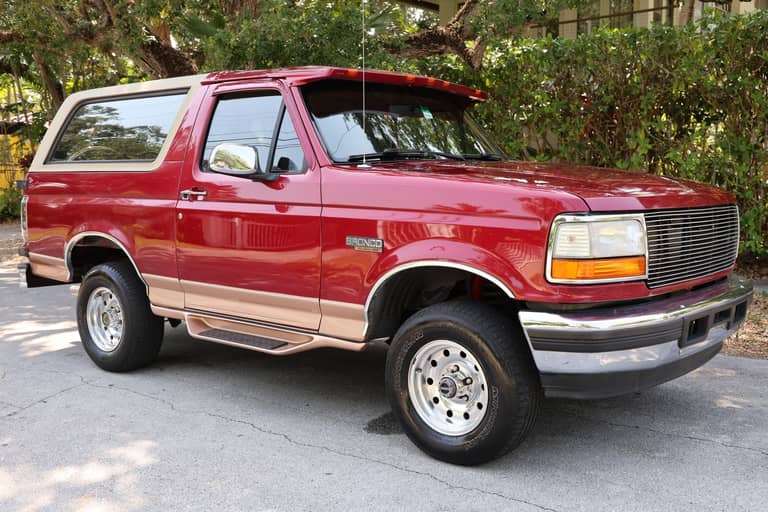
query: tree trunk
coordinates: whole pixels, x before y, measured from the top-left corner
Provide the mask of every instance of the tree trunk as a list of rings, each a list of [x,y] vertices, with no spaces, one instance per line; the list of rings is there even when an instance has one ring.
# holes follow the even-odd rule
[[[62,84],[55,76],[48,66],[40,57],[38,53],[34,53],[33,58],[38,66],[40,71],[40,75],[42,83],[51,100],[51,108],[47,113],[50,120],[53,116],[60,107],[64,100],[64,89]]]
[[[26,99],[24,96],[24,94],[19,73],[15,73],[11,76],[13,76],[15,86],[17,91],[18,91],[19,99],[23,113],[25,122],[28,127],[31,123],[30,116],[30,112],[28,111]]]

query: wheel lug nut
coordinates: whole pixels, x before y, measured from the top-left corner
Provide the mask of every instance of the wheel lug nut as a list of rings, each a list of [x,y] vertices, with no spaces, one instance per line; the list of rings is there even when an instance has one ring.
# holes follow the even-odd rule
[[[468,377],[464,379],[464,384],[467,385],[471,385],[473,382],[472,378]]]
[[[457,373],[459,370],[459,366],[457,365],[453,365],[451,369],[452,374],[453,373]]]

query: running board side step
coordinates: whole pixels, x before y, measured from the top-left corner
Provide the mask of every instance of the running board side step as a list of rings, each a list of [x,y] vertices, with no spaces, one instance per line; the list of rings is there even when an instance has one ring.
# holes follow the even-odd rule
[[[293,330],[286,328],[195,313],[184,312],[183,314],[189,334],[193,337],[203,340],[276,355],[286,355],[324,347],[330,347],[353,351],[362,351],[367,347],[367,343],[350,341],[302,331]]]
[[[200,338],[223,341],[238,345],[246,345],[255,349],[274,350],[286,344],[280,341],[274,340],[267,338],[256,336],[220,329],[211,329],[199,333]]]

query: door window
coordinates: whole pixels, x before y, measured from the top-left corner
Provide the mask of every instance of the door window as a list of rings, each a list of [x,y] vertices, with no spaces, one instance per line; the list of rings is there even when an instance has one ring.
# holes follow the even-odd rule
[[[220,144],[229,143],[250,146],[257,150],[260,170],[269,169],[273,172],[302,172],[306,170],[306,163],[297,134],[278,91],[264,91],[256,94],[223,96],[219,98],[212,117],[202,158],[204,162],[208,160],[214,148]]]

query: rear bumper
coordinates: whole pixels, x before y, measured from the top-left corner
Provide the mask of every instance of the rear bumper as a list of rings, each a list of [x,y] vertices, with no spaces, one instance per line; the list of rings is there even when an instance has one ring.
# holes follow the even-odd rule
[[[547,396],[578,398],[601,398],[621,395],[645,389],[683,375],[702,365],[719,352],[723,339],[735,332],[745,317],[753,292],[752,283],[731,275],[727,280],[699,290],[659,300],[625,306],[565,312],[520,311],[519,317],[541,378],[542,385]]]
[[[32,271],[31,265],[27,262],[17,264],[17,269],[19,277],[19,286],[22,288],[32,288],[65,284],[64,282],[49,279],[35,274]]]

